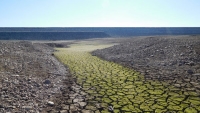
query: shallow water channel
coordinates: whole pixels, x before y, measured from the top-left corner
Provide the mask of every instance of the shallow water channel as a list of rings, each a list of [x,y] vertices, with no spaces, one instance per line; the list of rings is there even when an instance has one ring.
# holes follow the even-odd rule
[[[92,56],[89,52],[96,49],[99,49],[111,46],[112,45],[86,45],[73,45],[69,48],[56,48],[58,51],[54,54],[59,60],[69,67],[70,71],[77,79],[77,83],[81,85],[83,90],[89,94],[92,98],[87,102],[90,104],[99,104],[103,108],[101,112],[109,112],[108,106],[112,106],[114,113],[123,112],[156,112],[160,113],[169,111],[178,112],[196,113],[200,112],[200,98],[198,94],[194,91],[190,91],[190,92],[179,89],[172,86],[167,83],[158,81],[151,81],[149,80],[145,81],[144,76],[137,72],[131,69],[127,68],[115,63],[106,61],[99,58],[95,56]]]

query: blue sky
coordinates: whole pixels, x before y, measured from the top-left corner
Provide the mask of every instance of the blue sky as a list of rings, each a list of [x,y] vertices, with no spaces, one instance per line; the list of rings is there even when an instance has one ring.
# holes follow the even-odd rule
[[[0,0],[0,27],[200,27],[200,0]]]

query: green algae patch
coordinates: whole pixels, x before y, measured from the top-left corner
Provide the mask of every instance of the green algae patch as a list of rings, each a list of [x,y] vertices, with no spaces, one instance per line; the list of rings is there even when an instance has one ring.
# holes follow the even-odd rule
[[[195,109],[196,108],[189,107],[187,108],[186,108],[184,112],[187,113],[197,113],[200,112]]]
[[[97,45],[75,44],[68,48],[56,48],[57,51],[54,53],[58,60],[59,60],[67,66],[69,67],[70,71],[74,76],[77,80],[78,84],[82,85],[82,90],[88,93],[92,97],[96,97],[91,99],[85,99],[90,103],[96,104],[94,102],[101,104],[104,109],[100,112],[104,113],[108,113],[108,106],[111,105],[114,107],[114,112],[156,112],[160,113],[170,111],[175,111],[191,113],[199,112],[200,100],[199,95],[192,91],[188,93],[181,93],[180,89],[174,87],[164,82],[156,81],[145,81],[143,75],[140,75],[140,73],[133,70],[112,62],[105,61],[95,56],[92,56],[89,52],[96,49],[100,49],[112,46],[110,45]],[[87,110],[88,109],[94,110],[95,108],[91,105],[92,106],[86,106]]]

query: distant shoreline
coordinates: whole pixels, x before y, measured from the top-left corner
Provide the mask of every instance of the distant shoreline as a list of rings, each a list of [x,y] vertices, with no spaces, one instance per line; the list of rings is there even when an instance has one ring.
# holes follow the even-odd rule
[[[142,36],[146,36],[167,35],[200,35],[200,27],[32,27],[0,27],[0,40],[27,40],[63,40],[84,39],[97,38],[118,37],[125,37]]]

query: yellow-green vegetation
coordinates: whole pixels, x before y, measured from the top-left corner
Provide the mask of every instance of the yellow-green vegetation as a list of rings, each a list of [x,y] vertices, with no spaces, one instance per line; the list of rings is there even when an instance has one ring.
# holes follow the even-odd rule
[[[107,108],[110,104],[114,106],[114,112],[155,112],[160,113],[170,111],[174,112],[178,112],[195,113],[200,112],[200,99],[199,95],[194,92],[189,94],[168,84],[164,82],[156,81],[145,81],[144,76],[137,72],[131,69],[127,68],[115,63],[106,61],[99,58],[95,56],[92,56],[89,52],[93,50],[108,47],[111,45],[97,45],[99,46],[91,45],[87,45],[83,44],[81,45],[73,45],[69,48],[57,48],[58,51],[54,53],[58,59],[70,68],[70,72],[77,78],[77,82],[82,86],[84,91],[86,92],[92,97],[89,103],[95,104],[95,102],[101,103],[101,105],[106,108],[101,112],[108,112]]]

